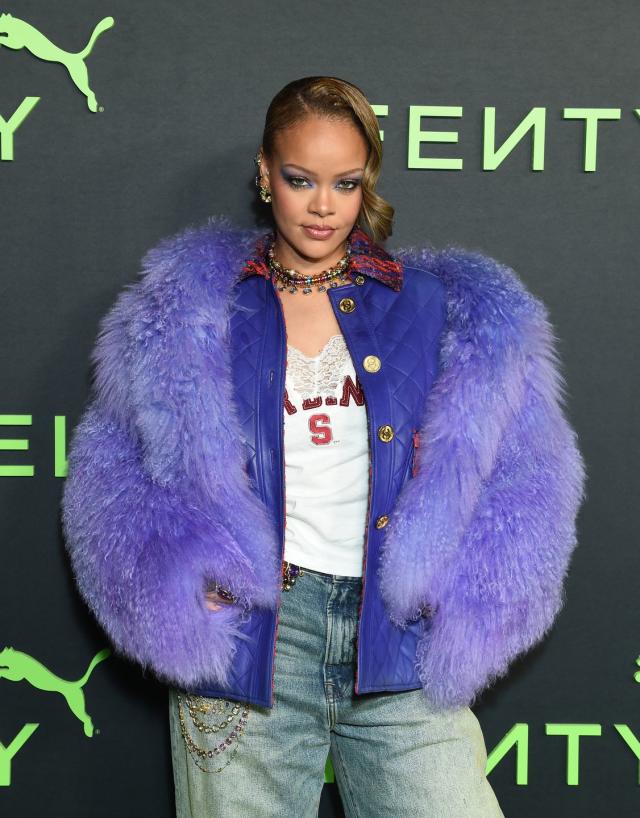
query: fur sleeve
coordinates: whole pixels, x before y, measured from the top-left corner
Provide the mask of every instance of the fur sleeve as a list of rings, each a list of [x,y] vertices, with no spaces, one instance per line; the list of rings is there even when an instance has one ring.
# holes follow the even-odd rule
[[[154,484],[141,469],[139,452],[131,436],[93,402],[88,406],[74,432],[68,458],[68,470],[62,498],[62,518],[66,544],[79,592],[120,653],[151,669],[164,681],[186,685],[208,678],[224,682],[232,655],[233,639],[240,610],[235,604],[212,613],[203,602],[206,579],[219,579],[224,585],[225,561],[233,556],[232,542],[217,550],[214,560],[211,545],[229,539],[212,518],[163,487]]]
[[[426,694],[441,706],[469,705],[486,686],[505,674],[513,659],[543,639],[563,605],[564,582],[576,538],[576,515],[585,496],[586,473],[576,436],[563,411],[564,383],[545,310],[538,325],[539,341],[527,357],[522,401],[519,411],[511,417],[500,440],[492,473],[483,483],[474,512],[460,542],[457,556],[443,576],[436,608],[418,650],[419,670]]]
[[[167,479],[170,470],[155,476],[148,466],[154,450],[143,442],[139,412],[133,408],[131,378],[128,366],[130,316],[143,314],[138,301],[138,287],[124,292],[104,319],[92,357],[96,367],[93,395],[71,437],[62,503],[62,519],[65,542],[79,592],[119,652],[152,671],[163,681],[187,687],[204,681],[225,686],[237,644],[236,638],[246,638],[238,628],[248,606],[272,604],[277,575],[249,559],[238,544],[239,523],[232,520],[223,500],[203,500],[188,480]],[[209,583],[217,582],[237,597],[237,602],[213,612],[206,607],[204,593]],[[253,540],[261,546],[259,534]]]

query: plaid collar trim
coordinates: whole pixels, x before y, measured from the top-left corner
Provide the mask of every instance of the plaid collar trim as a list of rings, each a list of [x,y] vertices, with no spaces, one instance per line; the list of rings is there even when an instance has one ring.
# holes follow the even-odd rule
[[[354,226],[350,234],[351,246],[350,270],[355,274],[361,274],[374,278],[390,287],[396,291],[400,291],[403,283],[403,266],[401,262],[393,258],[383,247],[372,241],[369,237],[360,227]],[[270,271],[267,260],[266,254],[271,242],[275,236],[272,230],[256,238],[254,252],[245,262],[240,278],[243,279],[251,275],[260,275],[266,278],[270,278]]]

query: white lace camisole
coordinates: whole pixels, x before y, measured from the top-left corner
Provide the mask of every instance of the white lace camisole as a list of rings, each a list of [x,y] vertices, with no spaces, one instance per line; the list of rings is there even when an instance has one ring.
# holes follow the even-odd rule
[[[307,356],[288,344],[284,408],[284,441],[286,513],[284,560],[324,573],[361,577],[369,482],[369,448],[366,410],[363,393],[342,334],[331,337],[318,356]]]

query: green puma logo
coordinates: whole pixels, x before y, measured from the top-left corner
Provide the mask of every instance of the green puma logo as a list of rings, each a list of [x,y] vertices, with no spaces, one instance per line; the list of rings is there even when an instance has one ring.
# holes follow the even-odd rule
[[[93,112],[98,112],[98,104],[94,93],[89,86],[87,68],[84,61],[91,51],[95,42],[100,34],[114,26],[114,18],[110,16],[104,18],[97,23],[85,48],[79,52],[67,52],[55,45],[44,35],[34,27],[23,20],[14,17],[8,13],[2,13],[0,17],[0,45],[15,50],[26,48],[36,57],[45,61],[58,62],[66,67],[72,80],[76,86],[86,97],[89,110]]]
[[[90,716],[86,713],[84,693],[82,689],[88,680],[94,667],[110,655],[112,650],[106,648],[98,652],[91,661],[85,673],[80,679],[71,681],[63,679],[55,674],[31,656],[12,647],[5,647],[0,653],[0,678],[4,678],[15,682],[24,680],[39,690],[59,692],[64,697],[72,713],[82,722],[85,734],[89,737],[93,736],[94,727]]]

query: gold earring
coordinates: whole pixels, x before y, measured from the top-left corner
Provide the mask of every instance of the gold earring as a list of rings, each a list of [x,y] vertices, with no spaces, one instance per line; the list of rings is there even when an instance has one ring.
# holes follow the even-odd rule
[[[258,188],[260,197],[263,202],[269,203],[272,201],[271,194],[268,188],[262,184],[262,178],[260,172],[261,168],[262,157],[259,150],[254,158],[254,161],[258,169],[258,172],[255,178],[256,187]]]

